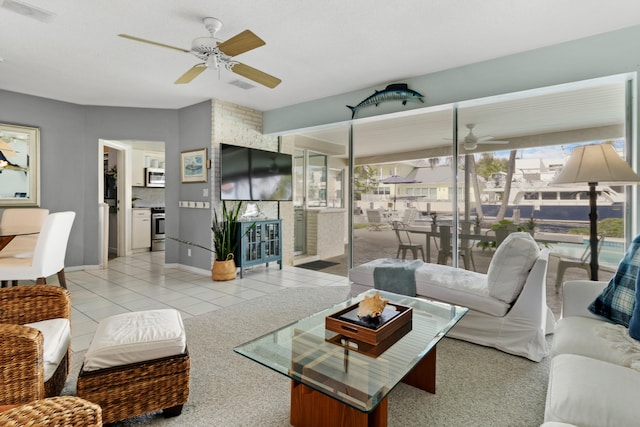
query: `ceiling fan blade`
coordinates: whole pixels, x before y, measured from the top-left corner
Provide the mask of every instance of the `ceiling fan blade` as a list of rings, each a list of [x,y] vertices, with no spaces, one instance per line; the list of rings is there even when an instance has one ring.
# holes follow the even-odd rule
[[[246,30],[225,41],[218,44],[218,48],[225,54],[232,57],[267,44],[250,30]]]
[[[190,51],[186,49],[176,47],[148,40],[133,36],[125,34],[118,34],[118,36],[123,38],[158,46],[168,48],[182,52],[189,53]]]
[[[189,83],[204,71],[208,66],[204,63],[200,63],[202,64],[197,64],[191,68],[174,82],[176,84],[184,84]]]
[[[230,69],[235,73],[254,81],[265,86],[270,88],[274,88],[281,83],[281,80],[275,77],[254,68],[241,63],[237,63]]]

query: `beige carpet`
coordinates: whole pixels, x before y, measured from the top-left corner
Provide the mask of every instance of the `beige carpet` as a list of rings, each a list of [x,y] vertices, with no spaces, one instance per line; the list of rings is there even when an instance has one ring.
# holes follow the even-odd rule
[[[289,398],[290,384],[287,378],[233,352],[233,347],[348,298],[350,291],[347,287],[329,288],[291,288],[266,297],[185,320],[189,350],[192,359],[190,400],[179,417],[164,419],[160,413],[137,417],[114,425],[131,426],[227,426],[278,427],[289,426]],[[538,363],[473,344],[446,338],[438,345],[437,364],[437,388],[435,396],[401,383],[389,396],[389,427],[422,426],[538,426],[542,423],[548,373],[548,360]],[[72,371],[63,394],[73,394],[83,353],[74,354]]]

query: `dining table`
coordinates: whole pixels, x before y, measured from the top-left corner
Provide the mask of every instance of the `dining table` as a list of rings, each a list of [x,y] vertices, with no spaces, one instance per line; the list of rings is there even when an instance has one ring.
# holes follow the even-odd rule
[[[0,252],[17,236],[30,235],[34,235],[40,233],[41,229],[41,225],[21,225],[19,226],[16,225],[12,226],[0,226]]]
[[[583,244],[585,236],[579,235],[543,232],[534,232],[533,236],[536,242],[545,245],[555,243],[568,243]],[[423,227],[416,226],[412,227],[407,227],[406,231],[416,234],[421,234],[425,235],[426,244],[425,251],[426,262],[431,262],[431,256],[430,243],[432,238],[436,239],[440,237],[440,232],[429,227]],[[492,242],[496,242],[496,236],[491,229],[484,229],[477,233],[471,231],[467,233],[458,233],[458,238],[461,240]]]

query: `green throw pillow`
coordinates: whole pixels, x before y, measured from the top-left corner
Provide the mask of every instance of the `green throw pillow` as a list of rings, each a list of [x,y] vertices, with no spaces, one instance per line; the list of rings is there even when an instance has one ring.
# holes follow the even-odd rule
[[[633,239],[629,248],[620,262],[615,275],[609,282],[607,286],[588,308],[593,313],[604,317],[614,322],[622,325],[628,327],[634,310],[635,302],[635,289],[640,263],[640,234]]]

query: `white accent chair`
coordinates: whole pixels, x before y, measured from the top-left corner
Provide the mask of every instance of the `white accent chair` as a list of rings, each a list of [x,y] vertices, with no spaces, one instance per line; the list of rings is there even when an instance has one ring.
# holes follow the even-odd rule
[[[37,243],[32,257],[28,258],[0,258],[0,278],[1,282],[12,281],[15,286],[19,280],[32,280],[39,284],[46,284],[46,278],[56,273],[61,286],[66,288],[66,281],[64,273],[64,263],[69,236],[75,216],[75,211],[51,213],[47,218],[38,237]]]
[[[18,227],[26,225],[42,227],[49,213],[49,209],[37,208],[8,208],[3,210],[0,219],[0,227]],[[32,257],[38,238],[38,234],[31,235],[17,236],[0,252],[0,258],[21,257]]]
[[[550,353],[545,335],[554,331],[556,318],[546,304],[546,279],[549,255],[549,249],[540,250],[533,238],[525,231],[510,234],[494,253],[487,275],[445,265],[424,263],[415,269],[415,286],[417,296],[441,301],[470,308],[467,313],[446,336],[498,349],[511,354],[522,356],[534,361],[539,361]],[[374,286],[374,270],[393,260],[381,260],[367,262],[348,271],[350,280],[357,284]],[[394,260],[399,263],[407,261]]]

